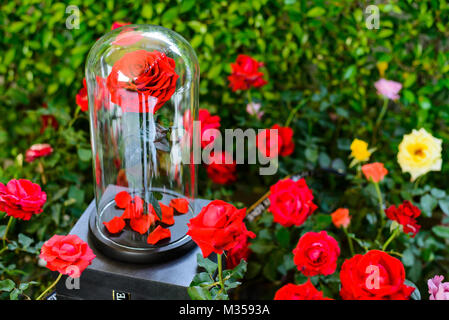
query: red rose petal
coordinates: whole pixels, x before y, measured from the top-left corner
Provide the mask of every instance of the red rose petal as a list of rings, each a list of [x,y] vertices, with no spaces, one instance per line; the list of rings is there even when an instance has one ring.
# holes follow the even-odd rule
[[[146,215],[142,215],[142,216],[138,218],[134,218],[130,220],[130,227],[135,231],[141,234],[143,234],[147,232],[151,225],[155,222],[155,218],[152,214],[148,214]]]
[[[171,237],[171,233],[169,229],[162,228],[161,226],[157,226],[155,230],[149,234],[148,238],[147,239],[147,243],[154,245],[155,244],[161,240],[164,239],[169,238]]]
[[[123,230],[124,226],[125,228],[125,223],[123,219],[120,217],[115,217],[108,222],[103,222],[103,223],[108,231],[111,233],[118,233]]]
[[[132,201],[127,206],[122,216],[123,219],[129,219],[138,218],[142,215],[143,211],[143,206],[144,202],[143,201],[140,197],[136,196],[135,196]]]
[[[131,202],[132,198],[130,194],[128,192],[124,191],[123,191],[116,194],[115,199],[116,204],[118,207],[123,209],[127,207],[127,205]]]
[[[188,206],[189,202],[186,199],[180,198],[176,199],[173,199],[170,201],[169,206],[175,209],[178,213],[183,214],[187,213],[188,211]]]
[[[174,209],[161,203],[159,203],[162,213],[162,220],[161,222],[168,225],[172,225],[175,223],[174,216]]]

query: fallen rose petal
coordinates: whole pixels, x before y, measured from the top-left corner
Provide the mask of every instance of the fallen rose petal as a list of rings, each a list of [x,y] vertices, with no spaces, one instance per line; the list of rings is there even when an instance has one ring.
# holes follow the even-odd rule
[[[171,237],[171,233],[169,229],[166,229],[160,226],[157,226],[155,230],[150,233],[147,239],[147,243],[154,245],[155,244],[161,240],[164,239],[169,238]]]
[[[176,198],[178,199],[172,199],[169,204],[169,206],[175,209],[178,213],[183,214],[187,213],[188,211],[188,206],[189,202],[185,199],[181,198]]]
[[[125,224],[124,220],[120,217],[115,217],[108,222],[103,222],[103,223],[108,231],[109,232],[115,234],[113,233],[118,233],[122,231],[125,226]]]
[[[116,204],[118,207],[123,209],[127,207],[127,205],[131,202],[132,198],[130,194],[127,192],[125,191],[123,191],[116,194],[115,199]]]
[[[174,209],[161,203],[159,203],[162,213],[162,220],[161,222],[168,225],[172,225],[175,223],[174,216]]]
[[[147,232],[152,224],[155,223],[156,220],[152,214],[147,214],[137,218],[132,218],[130,221],[130,227],[135,231],[141,234],[143,234]]]

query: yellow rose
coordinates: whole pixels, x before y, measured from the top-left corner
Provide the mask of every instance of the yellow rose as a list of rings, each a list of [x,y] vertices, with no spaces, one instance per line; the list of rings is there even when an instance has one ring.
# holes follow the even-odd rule
[[[414,129],[410,134],[404,136],[402,141],[399,146],[398,158],[398,162],[403,172],[409,172],[411,175],[411,181],[413,181],[420,176],[425,174],[430,171],[440,171],[442,164],[441,154],[442,152],[442,140],[434,137],[424,129],[422,127],[419,131]]]
[[[369,144],[362,140],[356,139],[354,139],[350,147],[352,152],[350,156],[355,158],[358,162],[368,161],[371,155],[371,152],[372,151],[368,150],[368,145]]]

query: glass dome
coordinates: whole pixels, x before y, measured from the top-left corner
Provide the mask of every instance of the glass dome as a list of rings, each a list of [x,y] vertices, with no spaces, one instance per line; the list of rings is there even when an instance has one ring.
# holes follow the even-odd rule
[[[196,167],[193,160],[194,141],[198,136],[193,124],[198,115],[198,101],[199,69],[196,55],[189,43],[177,33],[159,26],[141,25],[128,25],[109,32],[97,41],[89,52],[86,68],[86,78],[89,102],[90,124],[94,171],[94,184],[96,199],[96,216],[91,218],[91,233],[106,252],[122,260],[148,261],[153,253],[164,252],[184,245],[191,240],[186,234],[188,220],[194,216],[196,191]]]

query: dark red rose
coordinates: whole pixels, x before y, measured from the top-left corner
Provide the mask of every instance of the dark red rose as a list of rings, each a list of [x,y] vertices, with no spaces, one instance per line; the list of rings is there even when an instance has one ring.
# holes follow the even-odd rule
[[[49,155],[53,152],[53,148],[48,144],[35,144],[30,147],[26,152],[25,157],[25,161],[27,162],[31,162],[40,157],[45,157]]]
[[[288,156],[292,154],[294,150],[293,134],[293,130],[288,127],[282,127],[276,124],[271,127],[271,130],[277,130],[277,134],[273,134],[269,129],[265,129],[258,134],[257,141],[257,146],[262,155],[268,158],[279,156]]]
[[[372,250],[363,255],[358,254],[344,262],[341,268],[340,274],[341,286],[340,295],[345,300],[408,300],[415,288],[404,284],[405,278],[405,271],[401,261],[393,257],[382,251],[376,250]]]
[[[283,180],[278,181],[275,185],[271,186],[269,196],[270,204],[268,211],[272,213],[274,218],[274,222],[277,222],[285,227],[289,227],[293,225],[299,226],[303,224],[308,217],[318,208],[313,202],[314,198],[312,192],[307,185],[305,179],[300,179],[296,182],[288,178]]]
[[[332,237],[328,235],[326,231],[322,231],[318,233],[314,232],[307,232],[301,237],[296,247],[293,251],[294,257],[294,262],[298,269],[300,271],[306,276],[325,275],[329,275],[335,272],[337,265],[337,260],[340,254],[340,249],[336,240]]]
[[[9,181],[6,186],[0,182],[0,211],[6,212],[8,216],[24,220],[29,220],[32,215],[42,213],[42,208],[47,199],[46,193],[42,191],[39,185],[25,179],[20,179],[18,180],[14,179]]]
[[[403,226],[403,231],[408,234],[411,234],[412,238],[417,234],[421,226],[417,224],[416,218],[420,216],[421,211],[409,201],[406,200],[400,205],[396,208],[393,204],[385,211],[387,217],[392,220],[397,222]]]
[[[255,236],[253,233],[248,231],[243,221],[246,214],[246,208],[239,210],[232,205],[220,200],[214,200],[204,207],[198,215],[190,220],[188,224],[188,230],[187,234],[191,236],[192,240],[201,248],[204,257],[209,256],[213,251],[217,254],[222,254],[224,250],[229,250],[236,246],[239,241],[239,237],[243,234],[247,235],[251,237]]]
[[[208,176],[213,182],[217,184],[224,185],[232,183],[236,181],[236,162],[231,159],[230,155],[225,152],[213,152],[209,160],[211,164],[206,164],[206,171]]]
[[[211,115],[208,110],[204,109],[200,109],[198,119],[201,123],[201,147],[204,148],[209,144],[215,140],[216,134],[211,132],[210,131],[209,135],[212,134],[208,139],[204,134],[206,130],[211,129],[219,129],[221,125],[220,122],[220,117],[216,115],[214,116]]]
[[[248,240],[250,237],[253,238],[256,236],[252,233],[250,234],[242,234],[238,237],[236,245],[227,252],[226,265],[227,269],[234,269],[238,265],[239,265],[242,259],[247,261],[251,253],[249,246],[249,242]]]
[[[228,78],[230,82],[230,86],[233,91],[242,90],[247,90],[253,87],[261,87],[268,83],[262,78],[264,74],[258,70],[261,66],[265,65],[246,55],[241,54],[237,58],[236,62],[231,64],[232,73]]]
[[[107,79],[107,87],[111,95],[111,101],[116,104],[120,105],[124,112],[150,112],[154,113],[166,103],[171,97],[175,91],[178,76],[175,72],[175,61],[167,56],[163,53],[156,51],[151,52],[144,50],[136,50],[136,51],[125,53],[113,66],[110,74]]]
[[[285,285],[277,291],[275,295],[274,300],[334,300],[323,296],[323,292],[317,290],[313,285],[309,278],[304,284],[298,285],[292,284],[290,283]]]
[[[86,79],[84,77],[83,82],[83,89],[82,87],[76,96],[76,102],[82,111],[87,111],[88,109],[88,99],[86,83]]]
[[[58,271],[59,273],[68,275],[73,278],[78,278],[81,274],[91,263],[96,256],[90,248],[87,243],[82,240],[76,235],[71,235],[65,236],[59,235],[55,235],[44,243],[41,249],[40,258],[47,262],[46,267],[52,271]]]

